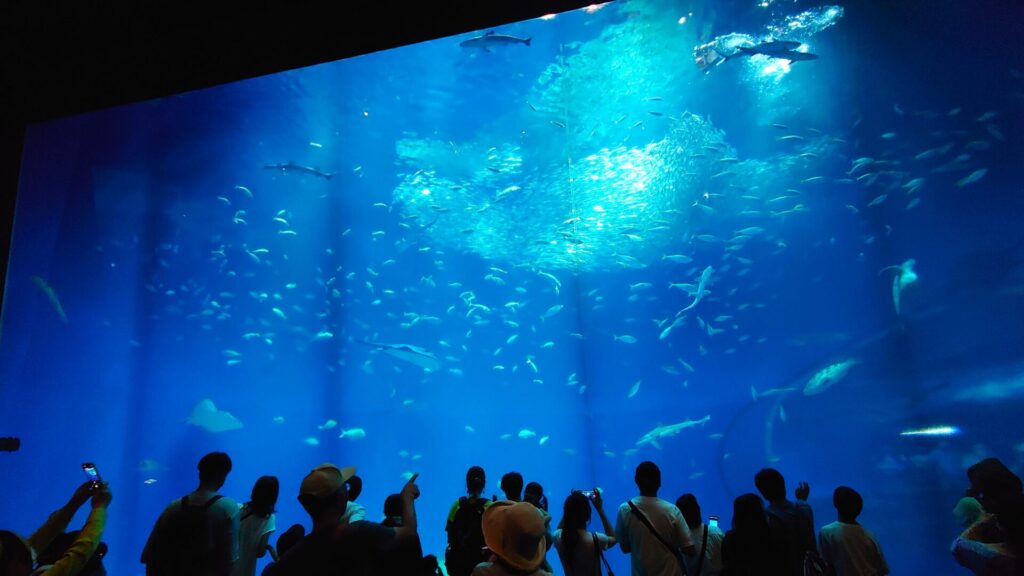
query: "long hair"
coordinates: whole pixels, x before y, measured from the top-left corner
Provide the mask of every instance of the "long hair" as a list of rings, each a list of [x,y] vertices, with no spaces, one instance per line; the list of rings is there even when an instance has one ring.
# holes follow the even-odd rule
[[[563,510],[562,531],[561,536],[566,566],[571,570],[571,565],[575,548],[579,541],[579,530],[584,530],[591,519],[591,508],[587,497],[579,491],[574,491],[565,499]]]
[[[750,492],[737,497],[734,501],[734,509],[732,525],[734,530],[738,533],[755,537],[766,536],[768,531],[768,525],[762,498]]]
[[[263,476],[258,479],[253,488],[251,495],[251,500],[246,504],[251,514],[266,518],[274,513],[279,493],[279,480],[274,476]]]

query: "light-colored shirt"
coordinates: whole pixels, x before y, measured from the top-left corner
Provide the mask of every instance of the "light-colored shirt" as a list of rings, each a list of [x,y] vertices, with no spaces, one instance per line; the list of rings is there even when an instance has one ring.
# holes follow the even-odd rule
[[[632,571],[633,576],[678,576],[682,570],[675,555],[662,544],[633,512],[628,502],[621,505],[618,512],[616,526],[616,538],[624,553],[630,554]],[[656,497],[639,496],[632,499],[632,503],[646,516],[657,533],[670,544],[678,549],[693,545],[691,535],[679,509],[673,504]]]
[[[718,526],[708,526],[707,543],[704,552],[704,562],[699,575],[695,572],[699,563],[701,548],[703,541],[704,523],[690,529],[690,535],[698,554],[692,557],[683,557],[687,564],[689,576],[717,576],[721,574],[723,568],[721,551],[724,534]]]
[[[889,569],[879,544],[871,532],[857,524],[848,524],[837,521],[822,527],[819,536],[819,548],[822,558],[835,568],[836,576],[883,576],[889,574]]]
[[[1015,558],[1011,551],[1002,543],[985,543],[966,538],[961,535],[954,540],[951,551],[956,561],[961,565],[970,570],[977,576],[1002,576],[1014,573]]]
[[[563,530],[559,529],[554,532],[554,546],[557,551],[564,570],[567,576],[590,576],[600,574],[600,561],[595,554],[594,543],[591,533],[583,530],[578,530],[579,537],[572,551],[571,563],[567,555],[562,538]],[[593,533],[600,550],[607,550],[613,542],[607,535],[597,532]]]
[[[359,521],[365,520],[366,512],[365,507],[355,502],[351,501],[347,503],[345,512],[341,518],[340,523],[353,523]]]
[[[55,564],[39,568],[34,574],[45,574],[49,576],[62,576],[78,574],[95,552],[99,544],[105,525],[107,513],[106,507],[92,509],[78,537]],[[65,531],[73,516],[75,511],[64,508],[52,514],[44,524],[28,539],[27,544],[31,547],[34,558],[36,551],[43,551],[56,537]]]
[[[222,497],[211,505],[206,514],[212,549],[212,556],[219,563],[223,565],[231,564],[239,559],[239,504],[230,498]],[[182,509],[181,499],[176,499],[169,504],[158,519],[143,551],[142,562],[148,564],[152,559],[150,554],[154,547],[162,547],[163,539],[168,537],[166,533],[168,523],[173,515]],[[189,506],[203,506],[217,494],[209,491],[197,491],[188,494]]]
[[[232,569],[232,576],[255,576],[257,560],[262,556],[268,546],[270,534],[276,530],[274,513],[267,517],[265,517],[250,513],[245,505],[240,509],[239,534],[239,556]]]
[[[485,562],[477,565],[472,572],[470,576],[522,576],[522,573],[518,572],[514,573],[510,572],[501,565],[494,562]],[[530,573],[525,576],[553,576],[553,574],[538,567],[538,569]]]

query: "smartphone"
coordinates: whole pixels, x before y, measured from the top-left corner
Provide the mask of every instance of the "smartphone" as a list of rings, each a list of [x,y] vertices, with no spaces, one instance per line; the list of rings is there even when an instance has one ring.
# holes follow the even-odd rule
[[[718,517],[716,516],[710,516],[709,519],[709,527],[718,527]]]
[[[90,462],[82,463],[82,469],[94,487],[99,487],[102,481],[96,465]]]

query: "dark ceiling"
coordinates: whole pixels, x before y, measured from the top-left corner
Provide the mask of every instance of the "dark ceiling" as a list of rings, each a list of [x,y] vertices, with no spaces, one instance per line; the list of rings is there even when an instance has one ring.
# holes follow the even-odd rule
[[[11,0],[0,3],[0,286],[5,272],[24,126],[29,123],[314,64],[585,6],[590,2],[576,0],[455,1],[439,2],[367,2],[253,1],[234,8],[222,3],[195,5],[168,1],[51,3]]]
[[[589,2],[560,0],[460,1],[436,3],[411,2],[331,3],[332,11],[315,2],[254,2],[234,11],[215,12],[170,2],[140,2],[134,3],[80,2],[57,8],[46,2],[0,2],[0,90],[7,104],[5,114],[29,121],[64,115],[313,64],[584,6]]]

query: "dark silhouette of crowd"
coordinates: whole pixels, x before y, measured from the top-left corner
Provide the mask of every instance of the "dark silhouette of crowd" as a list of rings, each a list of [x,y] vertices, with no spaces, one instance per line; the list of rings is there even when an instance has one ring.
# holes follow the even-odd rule
[[[499,484],[505,499],[485,495],[487,474],[477,465],[466,471],[466,491],[451,505],[446,524],[447,541],[443,566],[434,555],[424,555],[419,538],[416,502],[420,495],[416,474],[383,501],[383,522],[366,521],[367,509],[356,503],[363,486],[355,468],[324,463],[312,469],[301,482],[298,499],[310,522],[289,527],[272,543],[279,480],[271,475],[258,478],[248,501],[241,505],[219,493],[233,465],[227,454],[215,451],[199,460],[197,489],[169,503],[154,523],[141,556],[147,576],[255,576],[258,559],[269,554],[272,560],[261,573],[265,576],[326,574],[435,576],[546,576],[553,573],[546,555],[554,547],[558,563],[566,576],[612,575],[605,553],[616,545],[629,556],[633,576],[884,576],[890,571],[877,538],[857,521],[865,502],[855,489],[839,485],[832,494],[837,519],[815,531],[813,511],[807,501],[811,487],[801,481],[789,501],[784,477],[777,469],[765,468],[753,477],[757,491],[734,498],[731,528],[723,533],[714,517],[704,518],[696,495],[687,493],[670,502],[659,497],[662,472],[654,462],[640,462],[633,477],[639,494],[620,505],[613,519],[606,514],[601,489],[573,490],[564,500],[560,519],[554,531],[543,487],[515,472],[506,473]],[[67,504],[54,513],[28,538],[0,529],[0,576],[96,576],[105,574],[102,562],[107,547],[101,540],[112,495],[107,484],[93,480],[78,487]],[[1018,561],[1024,551],[1024,498],[1021,480],[1000,461],[991,457],[974,465],[966,472],[971,486],[952,512],[964,531],[954,539],[951,550],[954,560],[978,575],[1024,575],[1024,561]],[[81,531],[65,532],[74,514],[88,501],[92,509]],[[589,528],[594,511],[600,522],[600,530]]]

